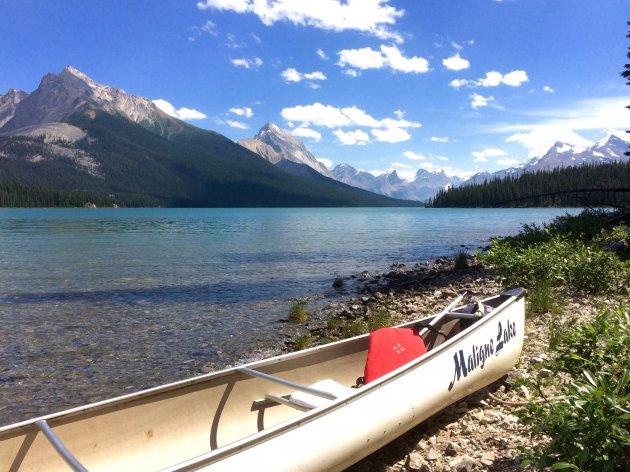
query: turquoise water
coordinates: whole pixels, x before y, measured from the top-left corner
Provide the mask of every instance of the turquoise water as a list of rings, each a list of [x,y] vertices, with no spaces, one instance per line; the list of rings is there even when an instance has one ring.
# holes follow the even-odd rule
[[[308,297],[311,307],[352,295],[352,283],[343,294],[330,287],[335,276],[349,277],[363,271],[382,272],[395,263],[411,265],[454,253],[463,246],[471,252],[487,243],[490,237],[517,233],[523,223],[545,223],[566,211],[555,209],[403,209],[0,209],[0,424],[194,375],[205,366],[221,366],[264,355],[265,347],[284,340],[288,309],[294,297]]]

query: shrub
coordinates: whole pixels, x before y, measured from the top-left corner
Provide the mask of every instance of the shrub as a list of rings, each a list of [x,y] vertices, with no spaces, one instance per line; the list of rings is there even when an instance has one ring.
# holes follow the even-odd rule
[[[616,289],[623,274],[623,266],[615,254],[608,250],[588,245],[581,241],[570,240],[565,237],[555,236],[547,242],[529,246],[517,246],[501,241],[493,241],[487,254],[483,255],[482,259],[495,267],[497,274],[505,285],[522,285],[532,288],[545,281],[554,286],[563,284],[578,291],[589,293],[599,293]]]
[[[289,312],[288,318],[291,322],[298,323],[304,322],[308,319],[309,315],[308,311],[306,309],[306,302],[302,300],[294,300],[291,305]]]
[[[344,284],[344,280],[340,277],[336,277],[333,282],[332,287],[335,288],[342,288]]]
[[[623,307],[617,310],[604,312],[593,321],[579,326],[572,322],[565,333],[557,337],[553,359],[544,366],[556,374],[548,378],[557,382],[556,388],[564,395],[561,399],[547,400],[543,403],[532,403],[517,413],[522,423],[532,425],[532,437],[548,437],[548,441],[524,453],[527,462],[532,462],[542,467],[600,472],[609,471],[624,471],[630,469],[630,360],[627,355],[630,350],[630,307]],[[574,380],[568,384],[562,384],[557,380],[568,375]]]

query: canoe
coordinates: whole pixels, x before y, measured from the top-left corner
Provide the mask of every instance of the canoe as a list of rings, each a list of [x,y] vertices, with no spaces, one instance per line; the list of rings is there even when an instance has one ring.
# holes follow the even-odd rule
[[[521,352],[524,336],[525,290],[518,288],[482,300],[463,303],[460,296],[440,313],[401,325],[401,329],[413,328],[423,340],[428,352],[358,388],[350,388],[364,372],[370,337],[365,335],[239,366],[37,418],[0,428],[0,471],[179,471],[336,471],[344,469],[375,451],[454,402],[500,378],[516,364]]]

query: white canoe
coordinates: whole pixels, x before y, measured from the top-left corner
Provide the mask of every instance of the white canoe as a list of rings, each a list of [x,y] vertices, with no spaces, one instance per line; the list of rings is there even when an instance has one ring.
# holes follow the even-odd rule
[[[429,352],[384,376],[359,388],[329,388],[337,385],[350,386],[363,374],[369,335],[361,336],[232,368],[0,428],[0,471],[193,471],[335,471],[344,469],[375,451],[452,403],[500,378],[516,364],[521,352],[524,334],[524,289],[515,289],[481,301],[478,305],[450,306],[441,314],[402,325],[406,327],[432,324],[434,328],[420,330]],[[318,382],[319,392],[301,393],[322,405],[306,410],[294,404],[299,394],[290,399],[289,394]],[[466,314],[480,307],[482,316]]]

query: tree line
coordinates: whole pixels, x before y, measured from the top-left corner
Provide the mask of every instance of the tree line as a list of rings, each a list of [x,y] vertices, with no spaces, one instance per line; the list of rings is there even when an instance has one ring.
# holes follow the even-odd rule
[[[560,168],[549,171],[527,172],[517,176],[508,176],[487,181],[483,183],[460,186],[442,190],[427,202],[426,207],[462,207],[466,208],[483,207],[559,207],[612,206],[617,207],[630,205],[630,162],[613,162],[606,164],[587,164],[580,166]]]
[[[43,187],[26,185],[16,182],[0,181],[0,207],[28,208],[33,207],[81,207],[94,205],[98,207],[112,207],[117,206],[124,207],[128,206],[139,207],[146,206],[147,202],[141,197],[132,197],[118,198],[113,195],[106,195],[75,190],[56,190]]]

